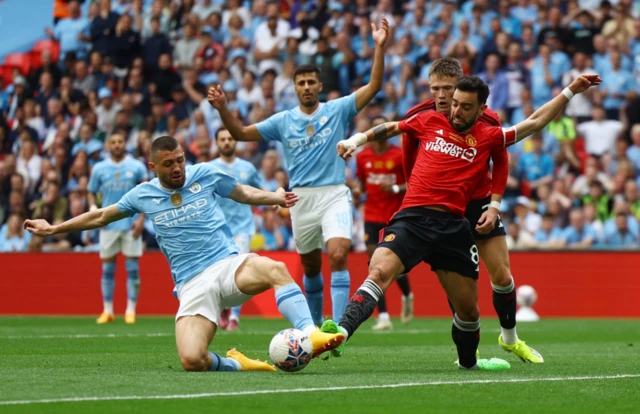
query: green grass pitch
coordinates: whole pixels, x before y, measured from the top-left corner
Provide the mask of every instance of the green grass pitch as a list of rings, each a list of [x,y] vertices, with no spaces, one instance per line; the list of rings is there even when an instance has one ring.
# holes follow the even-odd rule
[[[66,318],[0,317],[0,413],[127,413],[132,412],[175,413],[341,413],[564,413],[631,413],[640,410],[640,326],[637,320],[547,320],[518,326],[520,336],[543,354],[546,363],[539,365],[525,364],[497,347],[498,322],[489,318],[482,321],[481,357],[501,357],[512,363],[511,371],[493,372],[462,372],[454,368],[455,352],[450,339],[450,319],[418,319],[405,327],[395,320],[395,330],[388,333],[372,333],[370,321],[363,325],[347,346],[346,355],[342,359],[315,360],[300,373],[186,373],[181,369],[175,348],[172,318],[140,318],[135,326],[125,325],[121,318],[111,325],[97,326],[90,318]],[[210,349],[223,354],[228,348],[237,347],[251,357],[266,358],[269,341],[278,330],[288,327],[287,321],[244,318],[239,332],[218,334]]]

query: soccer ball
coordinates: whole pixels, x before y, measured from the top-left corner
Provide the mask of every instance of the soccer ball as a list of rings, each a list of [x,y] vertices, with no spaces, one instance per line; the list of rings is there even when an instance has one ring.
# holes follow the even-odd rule
[[[308,365],[312,358],[313,347],[310,339],[302,331],[295,329],[285,329],[276,334],[271,341],[269,348],[269,354],[272,361],[277,368],[286,372],[293,372],[300,371]]]
[[[528,285],[522,285],[517,289],[516,294],[517,302],[520,306],[525,307],[530,307],[534,305],[537,300],[537,293],[534,288]]]

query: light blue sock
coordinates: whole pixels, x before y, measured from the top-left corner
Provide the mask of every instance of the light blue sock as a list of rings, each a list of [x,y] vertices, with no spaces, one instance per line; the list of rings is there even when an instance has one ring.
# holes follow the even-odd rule
[[[212,364],[208,371],[241,371],[241,366],[237,361],[227,358],[222,357],[215,353],[208,352],[212,359]]]
[[[303,283],[310,311],[315,325],[321,326],[323,322],[323,291],[324,285],[322,275],[320,274],[314,277],[309,277],[305,274],[303,278]]]
[[[331,273],[331,293],[332,301],[333,319],[336,323],[340,322],[349,301],[350,287],[350,276],[348,270],[341,271],[336,271]]]
[[[231,318],[237,321],[239,321],[240,317],[240,313],[242,305],[238,305],[240,306],[233,307],[231,310]]]
[[[309,326],[313,326],[313,322],[307,301],[299,286],[295,282],[282,287],[275,292],[276,301],[279,310],[282,315],[291,322],[295,329],[303,330]]]
[[[104,302],[113,302],[113,296],[115,285],[115,281],[114,277],[116,268],[116,262],[103,262],[102,267],[103,272],[101,282],[102,294]]]
[[[127,280],[127,290],[128,300],[135,302],[137,302],[140,285],[139,270],[138,258],[130,258],[125,260],[125,264],[128,277]]]

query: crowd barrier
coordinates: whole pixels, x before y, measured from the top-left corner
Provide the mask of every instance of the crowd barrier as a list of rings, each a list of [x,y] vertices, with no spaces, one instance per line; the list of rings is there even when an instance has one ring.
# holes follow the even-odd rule
[[[635,302],[640,300],[640,252],[563,252],[512,252],[510,256],[513,274],[517,285],[531,285],[537,290],[539,297],[534,309],[543,317],[640,317],[640,306]],[[100,288],[101,264],[97,253],[7,253],[0,255],[0,314],[23,315],[96,315],[101,311],[102,303]],[[169,315],[176,313],[178,302],[172,295],[172,284],[167,260],[158,252],[148,252],[141,258],[140,271],[142,282],[138,308],[139,314],[158,315]],[[435,275],[426,264],[420,264],[410,274],[410,281],[415,297],[415,312],[417,316],[446,316],[450,315],[444,294]],[[273,292],[269,291],[255,297],[244,306],[243,315],[262,315],[266,317],[279,317]],[[365,254],[351,254],[347,260],[352,280],[352,292],[361,284],[367,274],[367,258]],[[123,257],[119,257],[116,275],[115,311],[119,314],[123,313],[126,305],[126,274]],[[298,255],[292,252],[268,252],[263,255],[285,263],[295,280],[301,284],[303,271]],[[482,267],[479,282],[481,315],[494,316],[490,284],[486,270]],[[400,291],[394,283],[387,293],[388,308],[392,315],[398,315],[401,307]],[[325,313],[330,315],[330,273],[326,256],[323,262],[323,273],[325,280]]]

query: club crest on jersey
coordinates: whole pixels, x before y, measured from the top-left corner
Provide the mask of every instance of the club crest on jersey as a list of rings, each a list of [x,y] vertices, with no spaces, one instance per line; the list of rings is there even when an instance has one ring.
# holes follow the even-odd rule
[[[385,236],[384,240],[385,242],[389,242],[393,241],[396,237],[395,234],[390,234],[386,236]]]
[[[115,180],[116,179],[120,179],[121,175],[120,172],[116,172],[114,175]]]
[[[325,116],[322,116],[319,120],[319,122],[321,126],[325,124],[328,120],[329,119]]]
[[[177,193],[175,193],[171,195],[171,201],[173,205],[177,207],[181,205],[182,203],[182,199],[181,194]]]
[[[189,190],[192,192],[190,193],[196,194],[200,192],[201,190],[201,185],[197,182],[193,184],[189,187]]]
[[[128,171],[125,172],[125,176],[128,178],[132,178],[134,175],[133,171],[128,170]]]
[[[471,135],[467,135],[465,142],[466,142],[468,146],[474,147],[477,145],[477,141],[476,138]]]
[[[394,168],[395,164],[394,161],[389,160],[388,162],[387,160],[385,164],[386,168],[386,169],[390,170]]]
[[[248,178],[248,174],[247,173],[243,171],[243,172],[240,173],[240,178],[244,180],[246,180]]]
[[[315,133],[315,127],[312,125],[308,125],[306,128],[306,132],[309,137]]]

